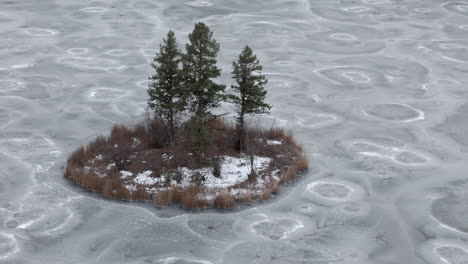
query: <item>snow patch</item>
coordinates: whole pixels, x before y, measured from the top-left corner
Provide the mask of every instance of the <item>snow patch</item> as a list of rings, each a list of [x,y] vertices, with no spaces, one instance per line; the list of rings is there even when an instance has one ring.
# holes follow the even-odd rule
[[[282,143],[282,141],[276,140],[267,140],[267,144],[270,145],[281,145]]]
[[[153,178],[149,176],[152,174],[153,174],[153,172],[149,170],[142,172],[137,175],[134,180],[134,182],[139,184],[146,185],[153,185],[159,182],[159,178]]]
[[[122,170],[120,171],[121,177],[122,179],[126,179],[125,178],[133,176],[133,173],[128,171]]]

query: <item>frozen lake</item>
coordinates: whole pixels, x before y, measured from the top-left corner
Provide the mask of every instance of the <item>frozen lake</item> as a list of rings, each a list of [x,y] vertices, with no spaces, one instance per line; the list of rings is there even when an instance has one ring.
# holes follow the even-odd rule
[[[40,0],[0,1],[0,263],[179,263],[207,264],[214,263],[355,263],[468,264],[468,0],[221,0],[217,1],[143,0],[116,1]],[[284,189],[280,196],[268,202],[232,212],[210,211],[191,213],[177,209],[157,210],[148,204],[115,202],[83,191],[62,178],[61,168],[67,156],[73,149],[119,122],[130,123],[141,118],[147,100],[146,81],[151,71],[149,64],[162,38],[170,28],[175,30],[180,43],[185,43],[194,23],[201,20],[208,24],[221,44],[219,64],[223,69],[222,81],[230,85],[231,63],[245,44],[251,45],[263,65],[269,81],[267,101],[274,105],[271,120],[294,131],[310,158],[311,171],[298,182]],[[232,109],[225,103],[219,112]]]

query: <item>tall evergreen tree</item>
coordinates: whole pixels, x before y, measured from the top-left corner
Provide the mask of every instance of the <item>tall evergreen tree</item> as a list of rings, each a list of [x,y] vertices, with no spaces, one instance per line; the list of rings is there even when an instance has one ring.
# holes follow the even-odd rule
[[[182,58],[184,81],[187,90],[190,96],[190,110],[198,116],[203,119],[211,108],[219,106],[219,103],[225,99],[223,93],[225,89],[225,85],[216,84],[213,80],[221,75],[221,69],[217,67],[217,54],[220,48],[219,44],[213,37],[213,32],[203,22],[198,22],[189,36],[190,43],[186,44],[186,53]]]
[[[171,140],[174,134],[177,123],[181,113],[185,110],[187,103],[186,94],[184,91],[182,84],[182,74],[180,66],[181,60],[181,53],[173,31],[169,31],[166,38],[160,46],[160,50],[156,55],[153,60],[152,66],[156,73],[148,79],[150,79],[149,87],[147,91],[149,96],[148,105],[154,112],[155,116],[166,124],[167,124],[170,130]]]
[[[239,149],[241,146],[241,141],[244,133],[245,125],[245,119],[246,115],[269,113],[271,106],[264,101],[267,92],[264,88],[268,81],[265,76],[261,74],[263,68],[260,64],[258,59],[249,46],[245,46],[238,58],[238,60],[233,62],[233,69],[232,74],[236,84],[231,87],[237,92],[229,96],[230,101],[236,105],[237,109],[237,121],[238,135],[237,142]]]

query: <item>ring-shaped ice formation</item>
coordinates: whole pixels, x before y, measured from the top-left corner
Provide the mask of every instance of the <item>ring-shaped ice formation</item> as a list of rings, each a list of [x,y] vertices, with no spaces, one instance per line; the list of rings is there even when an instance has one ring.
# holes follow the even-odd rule
[[[350,41],[354,41],[359,39],[355,36],[351,34],[347,33],[334,33],[330,35],[330,38],[339,40]]]
[[[67,50],[67,54],[68,53],[72,55],[81,55],[86,54],[90,51],[89,50],[88,48],[71,48]]]
[[[433,239],[425,242],[420,246],[418,254],[428,263],[433,264],[463,264],[468,263],[468,245],[460,241],[455,240],[443,239]]]
[[[24,32],[30,35],[36,36],[39,37],[45,37],[54,36],[59,34],[59,31],[51,29],[45,28],[28,28],[24,29]]]
[[[193,1],[189,1],[185,3],[187,6],[196,7],[209,7],[214,6],[214,3],[209,1],[206,1],[197,0]]]
[[[108,9],[104,7],[92,6],[88,7],[86,7],[79,10],[80,11],[90,13],[99,13],[108,11]]]
[[[468,205],[466,197],[460,197],[450,196],[448,197],[444,197],[438,198],[432,201],[431,210],[432,218],[441,226],[447,229],[454,231],[468,234]]]
[[[113,49],[109,50],[103,53],[110,56],[120,57],[128,55],[130,52],[128,50],[116,49]]]
[[[19,251],[19,247],[18,246],[15,238],[13,234],[0,233],[0,260],[5,259],[9,257]]]
[[[339,179],[323,179],[311,183],[307,185],[307,189],[304,194],[304,198],[311,200],[316,203],[320,205],[324,205],[329,206],[343,203],[348,202],[358,201],[362,200],[365,196],[365,192],[364,188],[357,184],[347,181]]]
[[[76,57],[66,57],[62,58],[58,58],[57,62],[69,65],[80,69],[91,70],[100,70],[112,72],[117,72],[122,70],[127,66],[121,64],[117,61],[109,59],[94,58]]]
[[[128,95],[129,93],[128,91],[112,88],[102,87],[98,87],[96,88],[92,88],[89,92],[87,97],[95,101],[114,101],[122,98],[123,97]]]
[[[338,115],[330,113],[296,113],[295,116],[298,121],[296,122],[300,125],[307,128],[312,129],[323,129],[336,125],[340,124],[344,122],[344,118]]]
[[[362,113],[367,116],[372,117],[376,119],[387,121],[399,122],[403,122],[408,123],[420,120],[424,120],[425,118],[424,112],[420,110],[406,104],[396,103],[390,103],[388,104],[378,104],[372,105],[363,110],[362,109]]]
[[[257,222],[252,223],[250,227],[251,231],[261,236],[269,239],[276,240],[287,238],[288,234],[292,233],[299,229],[304,227],[303,223],[297,219],[285,218],[267,218],[267,219]]]
[[[429,164],[434,160],[427,155],[415,150],[399,147],[383,145],[377,143],[366,141],[359,140],[349,144],[347,147],[349,151],[357,155],[391,160],[391,161],[404,166],[424,166]]]
[[[21,82],[12,80],[0,80],[0,92],[2,92],[14,90],[19,88],[22,84]]]
[[[371,10],[369,7],[361,6],[351,6],[353,7],[349,7],[343,8],[341,9],[347,12],[357,13],[364,12]]]
[[[458,14],[468,16],[468,3],[457,2],[453,2],[451,3],[447,3],[442,6],[448,10],[449,10]]]
[[[156,262],[152,262],[150,263],[161,264],[212,264],[212,262],[204,260],[191,259],[187,258],[175,257],[168,257],[168,258],[157,260]],[[149,263],[147,262],[146,262],[144,263]]]
[[[362,86],[362,85],[371,87],[382,86],[386,86],[389,82],[385,76],[377,70],[373,70],[365,68],[348,66],[337,66],[335,67],[315,70],[315,72],[324,77],[335,83],[342,85],[353,86]]]

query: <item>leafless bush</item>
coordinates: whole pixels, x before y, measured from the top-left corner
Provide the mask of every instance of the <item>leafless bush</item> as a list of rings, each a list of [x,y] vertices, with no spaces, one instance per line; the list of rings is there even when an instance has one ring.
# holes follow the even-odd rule
[[[301,155],[295,162],[294,166],[296,167],[297,172],[304,172],[308,170],[309,168],[308,162],[307,158]]]
[[[242,194],[239,199],[242,202],[246,204],[252,204],[253,202],[253,198],[251,194]]]
[[[214,198],[213,205],[215,208],[226,209],[231,209],[235,207],[235,196],[228,192],[224,192],[219,194]]]
[[[131,197],[133,200],[137,201],[141,201],[150,200],[150,195],[145,189],[143,186],[138,186],[136,190],[132,192]]]
[[[155,206],[160,207],[166,207],[170,205],[175,202],[180,200],[180,192],[179,188],[173,188],[171,189],[170,189],[159,191],[153,195],[153,201]]]
[[[279,194],[280,190],[280,188],[277,181],[275,180],[271,180],[267,185],[266,187],[270,190],[271,190],[271,193],[277,195],[275,194]]]
[[[105,136],[98,136],[95,140],[89,143],[86,149],[86,151],[89,157],[91,157],[95,156],[99,154],[105,154],[102,152],[104,152],[108,145],[109,145],[108,140]]]
[[[84,147],[81,147],[79,148],[71,154],[68,160],[68,165],[72,165],[75,167],[82,167],[86,164],[87,160],[88,156],[87,158],[86,152]]]
[[[180,201],[182,208],[187,209],[198,209],[205,208],[209,206],[208,202],[199,198],[198,196],[200,192],[200,187],[196,185],[191,185],[183,190],[181,194]]]
[[[271,195],[271,190],[267,188],[265,189],[263,189],[258,198],[260,199],[258,200],[264,201],[269,199]]]

